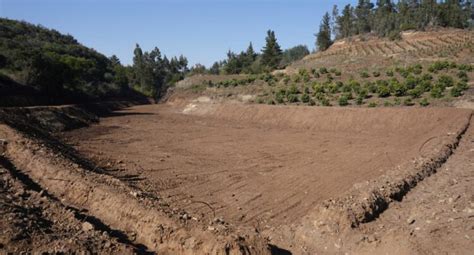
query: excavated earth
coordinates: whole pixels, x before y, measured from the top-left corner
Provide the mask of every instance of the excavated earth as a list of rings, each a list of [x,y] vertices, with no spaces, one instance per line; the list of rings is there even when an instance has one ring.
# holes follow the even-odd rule
[[[472,110],[449,108],[328,108],[246,105],[235,103],[216,103],[202,97],[190,103],[176,100],[164,104],[135,106],[107,113],[98,123],[91,109],[55,108],[56,114],[50,114],[48,109],[5,109],[1,111],[0,139],[5,139],[2,159],[5,178],[4,193],[13,195],[2,197],[2,215],[11,212],[11,204],[21,204],[22,208],[39,208],[35,217],[27,221],[29,228],[22,242],[13,239],[14,224],[9,221],[0,223],[12,225],[2,232],[0,248],[8,251],[44,249],[45,241],[35,246],[24,246],[30,240],[49,240],[51,231],[58,243],[50,251],[80,248],[94,252],[181,254],[258,254],[371,253],[376,252],[404,254],[442,252],[463,253],[473,248],[474,210],[472,186],[474,139],[471,123]],[[47,217],[53,224],[36,223]],[[60,210],[69,212],[62,222]],[[24,216],[19,213],[11,216],[19,221]],[[21,186],[26,194],[15,195]],[[74,126],[67,125],[73,120]]]

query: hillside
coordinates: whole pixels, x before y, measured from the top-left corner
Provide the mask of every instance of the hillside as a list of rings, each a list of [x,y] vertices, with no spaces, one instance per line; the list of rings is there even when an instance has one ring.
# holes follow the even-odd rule
[[[427,63],[433,62],[439,60],[447,60],[461,63],[468,64],[472,61],[474,42],[474,31],[448,28],[440,28],[425,32],[417,31],[408,31],[401,33],[401,40],[394,40],[368,35],[355,36],[350,38],[337,41],[327,50],[306,56],[305,58],[292,64],[285,70],[291,72],[303,68],[333,67],[345,70],[358,71],[365,69],[374,69],[385,67],[392,65],[403,65]]]
[[[293,63],[283,70],[277,70],[269,74],[232,76],[226,75],[210,75],[189,77],[179,83],[172,98],[207,96],[216,100],[235,100],[253,103],[334,106],[376,107],[381,106],[449,106],[462,101],[472,105],[473,89],[472,91],[474,44],[474,31],[442,28],[423,32],[418,31],[404,32],[400,40],[393,41],[373,36],[359,36],[335,42],[328,50],[309,55],[303,59]]]
[[[130,90],[122,67],[119,62],[113,62],[102,54],[81,44],[71,35],[64,35],[55,30],[48,29],[44,27],[24,22],[0,18],[0,76],[0,92],[2,105],[7,106],[12,104],[21,105],[44,104],[56,104],[100,100],[112,97],[135,97],[140,96]]]

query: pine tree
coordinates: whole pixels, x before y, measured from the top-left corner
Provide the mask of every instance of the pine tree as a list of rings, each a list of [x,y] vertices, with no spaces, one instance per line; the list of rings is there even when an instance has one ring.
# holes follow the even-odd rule
[[[262,50],[262,55],[261,60],[262,64],[270,70],[274,70],[274,69],[278,68],[279,65],[281,61],[282,55],[282,51],[277,41],[274,31],[270,30],[267,31],[266,43],[265,47]]]
[[[320,29],[317,35],[316,34],[317,39],[316,44],[318,50],[323,51],[329,48],[332,44],[331,35],[330,18],[329,13],[325,12],[327,13],[324,15],[320,25]]]
[[[112,67],[119,65],[121,65],[119,58],[115,55],[112,55],[110,58],[110,60]]]
[[[346,5],[343,10],[341,16],[338,17],[337,23],[339,27],[339,34],[340,38],[345,38],[354,35],[354,22],[353,9],[350,5]]]
[[[333,37],[334,38],[338,38],[339,36],[340,27],[339,27],[337,22],[339,18],[339,10],[337,5],[334,5],[332,10],[331,21],[331,26],[332,30],[331,30]]]
[[[356,24],[357,32],[358,34],[362,34],[371,32],[370,17],[372,10],[374,6],[370,1],[371,0],[359,0],[358,4],[354,11],[356,19]]]
[[[221,65],[220,63],[216,61],[211,67],[209,70],[210,75],[211,74],[218,75],[220,72]]]
[[[396,17],[394,5],[391,0],[377,0],[377,8],[375,12],[375,18],[373,26],[377,34],[382,37],[391,35],[394,33],[399,33],[398,28],[396,25]]]
[[[254,50],[253,47],[252,43],[250,42],[248,47],[246,51],[242,53],[241,52],[242,64],[242,72],[247,73],[251,73],[251,67],[254,62],[255,62],[257,55]]]

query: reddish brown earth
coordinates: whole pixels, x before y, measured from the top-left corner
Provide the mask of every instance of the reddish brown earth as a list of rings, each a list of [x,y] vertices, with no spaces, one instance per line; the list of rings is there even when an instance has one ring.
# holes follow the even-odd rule
[[[63,133],[58,132],[91,124],[97,119],[92,112],[75,106],[11,109],[0,109],[0,252],[71,252],[86,251],[94,253],[222,254],[308,254],[375,253],[418,254],[447,253],[464,254],[472,250],[474,207],[473,173],[474,132],[472,128],[472,111],[452,108],[383,108],[373,109],[272,106],[212,102],[209,98],[202,97],[191,102],[174,99],[166,104],[138,106],[112,112],[92,126]],[[74,145],[77,151],[63,142]]]
[[[406,108],[378,109],[355,109],[255,106],[228,104],[197,103],[185,106],[157,105],[137,106],[115,113],[113,117],[105,118],[97,125],[67,133],[65,138],[83,154],[108,169],[110,173],[146,191],[162,196],[171,207],[182,208],[193,218],[204,223],[217,220],[222,220],[237,226],[246,226],[271,235],[275,229],[298,222],[324,200],[345,195],[355,184],[375,179],[398,166],[424,155],[432,149],[442,146],[442,138],[459,132],[470,115],[470,111],[451,109],[410,109]]]
[[[46,192],[39,192],[23,184],[0,164],[0,216],[0,253],[9,252],[14,254],[27,253],[40,253],[44,252],[55,253],[107,253],[125,253],[130,254],[135,253],[134,247],[118,242],[116,237],[111,237],[109,233],[96,228],[74,208],[66,208],[57,201],[50,198]],[[5,164],[2,158],[0,163]]]

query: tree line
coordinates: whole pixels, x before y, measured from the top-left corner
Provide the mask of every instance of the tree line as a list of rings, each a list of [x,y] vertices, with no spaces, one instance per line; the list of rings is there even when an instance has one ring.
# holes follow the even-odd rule
[[[442,1],[432,0],[400,0],[396,3],[391,0],[378,0],[374,3],[369,0],[359,0],[357,5],[353,6],[349,4],[345,6],[340,13],[337,5],[334,6],[331,15],[328,11],[323,17],[320,26],[319,31],[316,35],[316,45],[319,50],[325,50],[331,46],[334,40],[346,38],[356,35],[372,33],[381,37],[388,37],[392,39],[398,39],[401,31],[410,30],[410,29],[423,30],[429,27],[444,27],[465,28],[472,27],[474,18],[472,0],[446,0]]]
[[[257,74],[269,72],[278,68],[283,68],[292,62],[301,59],[310,53],[306,45],[300,45],[284,50],[282,50],[278,42],[274,31],[268,29],[265,41],[265,46],[262,48],[261,53],[255,51],[251,42],[246,50],[239,53],[235,53],[230,50],[227,53],[227,58],[221,61],[217,61],[207,70],[205,66],[198,64],[191,69],[190,73],[194,74]]]
[[[189,71],[187,59],[183,56],[169,58],[162,55],[159,49],[155,48],[149,52],[143,52],[138,43],[134,51],[133,65],[127,66],[122,65],[117,57],[113,56],[109,58],[98,52],[82,45],[72,35],[65,35],[53,29],[49,29],[39,25],[34,25],[26,22],[0,18],[0,93],[5,90],[7,84],[21,84],[30,89],[32,95],[38,95],[46,98],[48,104],[72,103],[99,100],[110,98],[138,96],[138,92],[147,96],[157,98],[161,96],[168,86],[183,78]],[[16,90],[8,89],[10,94]],[[15,86],[19,92],[19,86]]]

